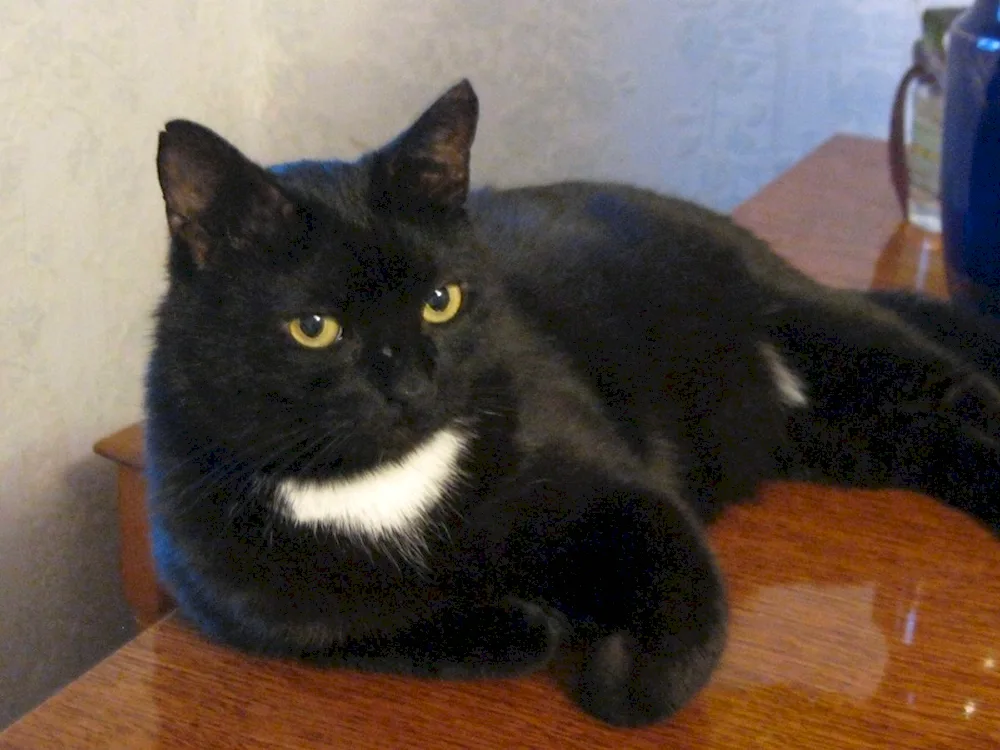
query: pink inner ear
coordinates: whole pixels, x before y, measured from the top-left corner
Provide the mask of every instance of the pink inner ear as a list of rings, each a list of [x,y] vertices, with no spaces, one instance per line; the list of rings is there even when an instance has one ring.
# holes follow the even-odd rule
[[[419,174],[418,191],[437,204],[446,205],[457,205],[464,202],[468,189],[468,174],[463,165],[453,165],[449,164],[440,169],[428,169]]]
[[[157,169],[166,209],[168,225],[172,237],[182,246],[187,248],[196,264],[203,267],[218,252],[234,252],[253,246],[254,240],[272,232],[295,214],[295,208],[263,168],[253,163],[217,134],[201,125],[182,120],[168,122],[159,139]]]
[[[177,234],[188,221],[182,216],[176,213],[168,211],[168,226],[171,234]]]
[[[387,195],[402,209],[427,206],[448,210],[461,208],[468,194],[470,153],[476,130],[478,115],[478,101],[470,84],[464,81],[450,89],[429,107],[408,130],[386,149],[387,158],[384,163]]]
[[[180,153],[172,148],[167,148],[161,153],[160,164],[160,176],[164,199],[169,212],[189,219],[195,218],[208,209],[220,180],[213,170],[199,163],[194,154]]]
[[[201,226],[177,214],[168,212],[168,225],[172,237],[181,242],[187,247],[196,265],[200,268],[205,265],[211,242],[209,235]]]

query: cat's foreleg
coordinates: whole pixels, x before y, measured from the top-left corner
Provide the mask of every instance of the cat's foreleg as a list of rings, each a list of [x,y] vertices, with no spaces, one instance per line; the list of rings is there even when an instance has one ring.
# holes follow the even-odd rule
[[[303,653],[303,657],[323,662],[335,662],[358,669],[449,678],[496,677],[524,674],[545,666],[550,660],[558,644],[560,627],[552,616],[535,605],[514,599],[495,606],[449,603],[434,607],[432,614],[402,629],[385,632],[373,632],[362,637],[348,639],[334,648],[325,648]]]
[[[721,576],[694,514],[668,498],[578,469],[561,482],[550,474],[547,482],[534,488],[537,503],[548,511],[535,521],[546,526],[544,539],[533,556],[544,599],[558,609],[568,624],[565,678],[572,695],[587,712],[608,723],[625,726],[643,725],[666,718],[686,703],[706,684],[723,650],[726,627],[726,598]]]
[[[185,595],[185,613],[198,622],[200,629],[215,640],[248,652],[281,657],[292,657],[323,666],[339,666],[371,671],[448,678],[503,677],[528,673],[547,665],[558,645],[562,628],[552,613],[532,604],[512,598],[498,605],[446,602],[434,605],[404,626],[396,624],[380,627],[375,623],[361,631],[356,628],[345,634],[338,634],[336,628],[322,622],[296,626],[245,615],[237,620],[215,608],[210,612]]]
[[[547,665],[558,646],[561,628],[552,612],[513,597],[493,605],[458,599],[440,599],[426,604],[419,613],[397,613],[381,624],[373,615],[368,622],[338,623],[335,618],[300,621],[232,605],[225,597],[210,592],[205,581],[180,563],[180,556],[168,553],[163,532],[159,537],[159,568],[186,617],[213,640],[244,651],[277,657],[296,658],[327,666],[345,666],[363,670],[445,677],[507,676],[525,673]]]

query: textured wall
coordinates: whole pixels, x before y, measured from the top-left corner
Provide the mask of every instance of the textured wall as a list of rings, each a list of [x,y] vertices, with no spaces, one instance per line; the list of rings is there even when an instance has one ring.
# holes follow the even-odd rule
[[[309,154],[348,156],[388,138],[439,91],[462,76],[470,76],[482,100],[482,119],[474,156],[473,180],[508,184],[583,176],[603,176],[631,181],[694,198],[726,211],[836,131],[885,136],[891,92],[908,62],[910,45],[918,30],[920,0],[522,0],[463,2],[453,0],[271,3],[265,10],[272,59],[264,118],[268,130],[262,155],[274,159]]]
[[[156,133],[167,116],[180,112],[209,120],[241,137],[248,131],[248,94],[256,90],[249,78],[259,72],[253,40],[258,30],[234,12],[247,6],[238,0],[193,5],[103,0],[96,2],[0,2],[0,462],[0,726],[99,658],[131,634],[131,619],[120,597],[116,566],[117,540],[112,471],[89,450],[94,439],[137,418],[140,408],[140,373],[148,348],[149,312],[160,287],[165,228],[153,168]]]
[[[620,51],[631,64],[637,86],[616,116],[631,149],[623,170],[633,181],[675,191],[721,209],[730,209],[836,131],[886,137],[891,94],[903,70],[908,66],[911,43],[918,34],[921,0],[671,0],[664,2],[635,3]]]
[[[140,416],[140,375],[148,347],[149,313],[162,283],[164,228],[152,160],[158,126],[172,115],[205,121],[261,159],[353,155],[392,136],[441,90],[461,76],[471,76],[483,100],[483,118],[475,154],[474,180],[504,184],[594,176],[633,180],[728,208],[837,129],[882,134],[892,83],[904,66],[916,23],[915,8],[898,0],[321,0],[217,0],[212,3],[111,0],[10,2],[0,2],[0,436],[0,726],[86,667],[132,632],[118,589],[112,472],[89,452],[93,439]]]

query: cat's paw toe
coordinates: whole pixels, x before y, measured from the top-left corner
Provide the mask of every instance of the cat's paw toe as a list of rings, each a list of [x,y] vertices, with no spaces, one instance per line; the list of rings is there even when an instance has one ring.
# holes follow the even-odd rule
[[[964,429],[1000,448],[1000,388],[988,377],[976,371],[964,370],[941,372],[924,383],[917,397],[904,406],[904,410],[937,413],[959,421]]]
[[[960,378],[956,379],[945,392],[941,401],[941,409],[961,419],[964,425],[980,433],[986,438],[1000,446],[1000,389],[986,376],[974,372],[965,374]]]
[[[516,635],[513,646],[513,660],[533,664],[549,661],[557,648],[563,628],[556,614],[537,605],[522,601],[515,601],[511,606],[513,629]]]
[[[615,726],[632,727],[647,725],[665,719],[681,708],[705,685],[713,671],[722,647],[721,642],[678,650],[670,654],[644,652],[636,637],[622,630],[604,638],[592,646],[585,655],[573,691],[581,708],[602,721]]]

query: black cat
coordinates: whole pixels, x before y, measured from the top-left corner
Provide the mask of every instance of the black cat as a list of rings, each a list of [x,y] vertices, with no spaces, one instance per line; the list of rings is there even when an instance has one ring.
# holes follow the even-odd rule
[[[999,339],[990,325],[934,303],[887,296],[880,305],[860,294],[824,288],[791,269],[754,236],[706,209],[624,185],[579,183],[469,194],[469,158],[479,106],[468,82],[450,89],[394,142],[354,163],[302,162],[268,172],[209,130],[188,122],[172,121],[161,135],[157,165],[170,227],[169,289],[160,307],[147,385],[150,504],[158,566],[185,613],[214,638],[250,650],[366,669],[452,677],[519,674],[555,662],[582,708],[610,724],[639,725],[671,715],[705,685],[725,645],[727,594],[703,528],[726,505],[750,497],[763,479],[781,477],[924,490],[1000,530],[1000,394],[993,383]]]

